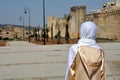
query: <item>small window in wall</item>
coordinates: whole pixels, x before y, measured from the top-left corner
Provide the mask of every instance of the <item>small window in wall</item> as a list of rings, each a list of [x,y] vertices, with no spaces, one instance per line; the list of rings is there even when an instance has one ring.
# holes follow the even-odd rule
[[[112,2],[111,7],[115,5],[113,4]]]
[[[28,32],[25,34],[28,35]]]
[[[103,8],[106,8],[107,6],[108,5],[104,3],[103,6]]]
[[[9,32],[6,32],[6,34],[9,34]]]

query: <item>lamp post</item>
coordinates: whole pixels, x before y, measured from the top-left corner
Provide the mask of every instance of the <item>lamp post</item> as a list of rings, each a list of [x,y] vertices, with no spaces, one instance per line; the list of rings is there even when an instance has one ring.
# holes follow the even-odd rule
[[[79,23],[80,19],[79,21],[80,14],[79,16],[80,7],[78,7],[78,41],[79,39]]]
[[[24,39],[24,19],[21,15],[20,17],[20,21],[22,21],[23,27],[23,41]]]
[[[43,21],[44,33],[44,46],[45,44],[45,35],[46,37],[45,30],[46,32],[45,25],[45,0],[43,0]]]
[[[29,14],[29,43],[30,41],[30,11],[28,7],[25,7],[24,9],[24,13],[27,14],[28,11]]]
[[[53,44],[53,24],[52,22],[51,29],[51,40]]]

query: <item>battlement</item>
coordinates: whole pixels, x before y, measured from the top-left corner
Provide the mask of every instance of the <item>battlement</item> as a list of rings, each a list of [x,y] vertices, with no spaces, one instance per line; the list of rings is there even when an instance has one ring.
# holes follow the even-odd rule
[[[72,12],[76,12],[76,10],[82,9],[86,9],[86,6],[74,6],[72,7],[71,7],[70,11]]]

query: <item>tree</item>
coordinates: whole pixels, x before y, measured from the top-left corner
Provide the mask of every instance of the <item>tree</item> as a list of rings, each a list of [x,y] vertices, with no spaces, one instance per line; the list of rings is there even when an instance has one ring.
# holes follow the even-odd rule
[[[70,14],[67,16],[65,16],[65,18],[67,21],[67,23],[65,29],[66,27],[65,36],[66,43],[69,43],[69,39],[70,37],[69,32],[68,28],[69,30],[69,20],[71,19],[71,15]]]
[[[36,41],[37,39],[37,28],[35,28],[37,27],[33,28],[33,35]]]

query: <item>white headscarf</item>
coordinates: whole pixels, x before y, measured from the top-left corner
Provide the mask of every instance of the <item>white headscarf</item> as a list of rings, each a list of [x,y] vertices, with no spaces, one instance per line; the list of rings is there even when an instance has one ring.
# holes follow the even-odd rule
[[[77,53],[79,45],[80,46],[87,46],[99,49],[101,48],[96,44],[95,38],[96,38],[97,29],[96,25],[92,22],[90,21],[86,21],[88,22],[85,22],[81,25],[80,30],[80,35],[81,39],[78,40],[78,43],[73,45],[69,50],[68,59],[66,73],[65,80],[67,80],[67,78],[70,66],[71,66],[75,57]]]

